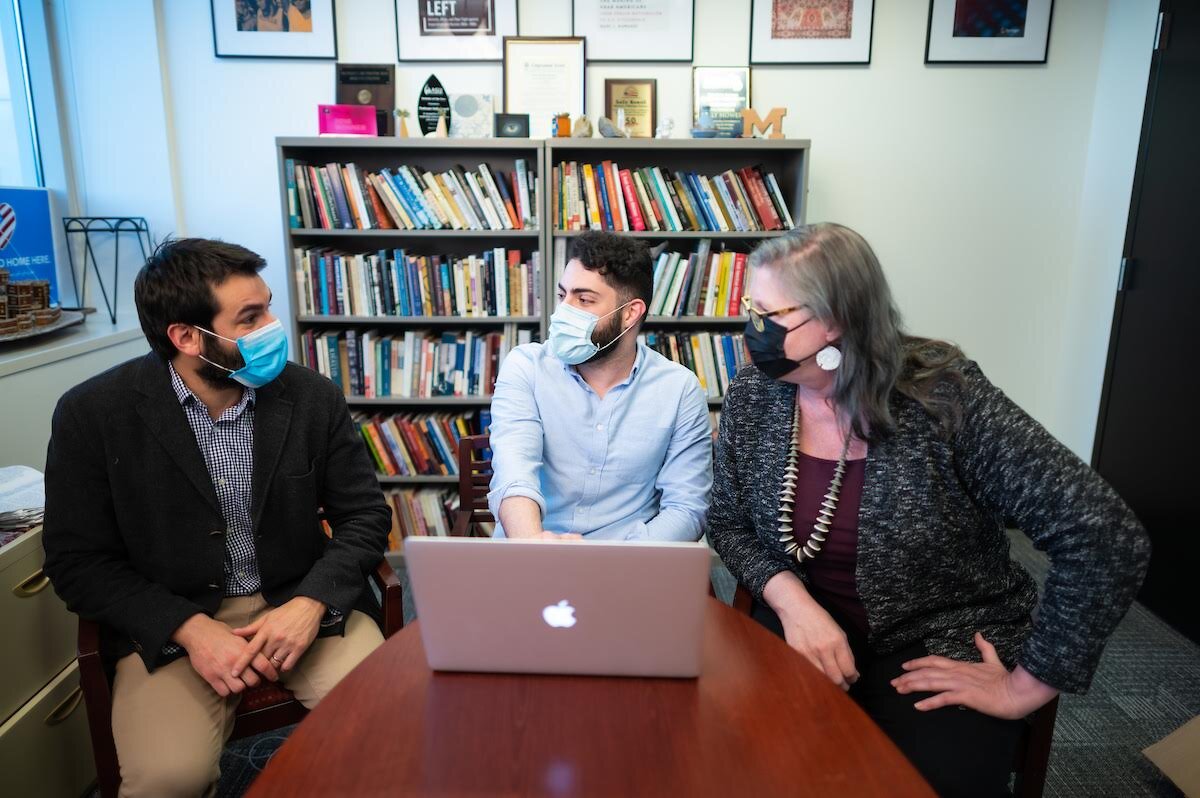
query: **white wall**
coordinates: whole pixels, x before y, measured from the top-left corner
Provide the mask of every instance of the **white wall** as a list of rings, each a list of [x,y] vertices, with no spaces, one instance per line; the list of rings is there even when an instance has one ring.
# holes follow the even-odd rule
[[[1046,66],[924,66],[925,0],[877,1],[871,66],[754,68],[752,102],[759,110],[787,106],[786,133],[813,140],[808,219],[841,221],[860,230],[877,249],[912,331],[952,339],[962,344],[1000,386],[1086,458],[1090,449],[1112,305],[1111,290],[1128,203],[1155,13],[1154,0],[1057,0]],[[158,20],[162,33],[160,72],[136,50],[126,73],[146,71],[133,95],[144,99],[166,86],[166,145],[142,139],[153,131],[133,131],[134,141],[122,141],[121,114],[96,109],[95,123],[108,128],[94,158],[147,146],[151,158],[140,169],[146,180],[174,186],[174,193],[146,190],[146,204],[176,202],[177,232],[235,240],[267,256],[278,312],[286,312],[286,269],[273,142],[276,135],[309,135],[315,131],[315,106],[333,96],[333,64],[326,62],[214,59],[208,0],[118,0],[123,12],[88,10],[89,38],[105,37],[104,49],[120,34],[103,20],[134,16],[139,36]],[[744,65],[748,46],[750,0],[696,0],[695,65]],[[392,0],[343,0],[338,5],[339,58],[349,62],[394,62],[395,54]],[[690,66],[630,64],[588,68],[588,112],[593,118],[601,112],[604,77],[643,76],[658,78],[659,118],[671,117],[680,136],[690,121]],[[500,65],[406,64],[397,70],[397,105],[413,109],[420,86],[432,71],[451,92],[500,92]],[[521,0],[520,23],[523,34],[570,34],[568,0]],[[99,173],[92,169],[87,183],[98,191]],[[72,23],[73,44],[83,28]],[[146,120],[157,114],[150,99]]]

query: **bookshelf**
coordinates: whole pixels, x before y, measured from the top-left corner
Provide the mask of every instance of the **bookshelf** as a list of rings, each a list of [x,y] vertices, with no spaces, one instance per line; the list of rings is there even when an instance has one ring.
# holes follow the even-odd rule
[[[795,225],[803,224],[806,212],[810,141],[783,139],[553,139],[546,139],[542,219],[546,219],[549,284],[552,288],[563,265],[562,256],[571,239],[585,231],[559,229],[560,217],[553,206],[555,171],[565,163],[598,165],[611,160],[620,170],[659,167],[664,173],[689,172],[710,176],[755,165],[774,176]],[[711,242],[711,252],[749,253],[762,239],[786,234],[786,230],[664,230],[624,231],[620,233],[642,239],[651,247],[665,243],[669,251],[695,253],[702,239]],[[747,320],[740,315],[650,315],[643,325],[641,333],[739,335]],[[552,313],[556,297],[551,289],[543,306],[547,314]],[[710,410],[719,411],[724,395],[709,397]]]
[[[301,360],[305,333],[375,332],[384,336],[401,336],[410,330],[434,334],[471,332],[480,336],[512,329],[530,331],[536,340],[544,337],[547,315],[544,311],[545,289],[546,239],[538,208],[539,225],[517,229],[354,229],[294,227],[289,200],[289,176],[295,186],[295,173],[289,174],[289,160],[319,167],[330,163],[355,164],[360,173],[376,173],[404,166],[420,167],[436,174],[462,166],[468,172],[485,163],[494,175],[511,175],[519,158],[524,160],[540,191],[544,157],[542,142],[526,139],[457,140],[440,139],[280,137],[276,143],[285,251],[289,264],[289,292],[292,332],[297,351],[296,360]],[[295,277],[297,264],[293,254],[297,248],[363,255],[400,249],[407,255],[466,257],[496,248],[520,251],[523,260],[531,263],[535,252],[542,266],[535,285],[544,309],[536,314],[489,316],[434,315],[371,315],[297,312],[301,291]],[[387,415],[405,413],[455,413],[477,411],[491,404],[488,396],[438,396],[419,398],[349,395],[346,400],[352,412]],[[384,488],[449,488],[457,482],[456,476],[378,475]]]
[[[582,230],[555,230],[551,206],[553,168],[564,162],[595,163],[610,160],[622,168],[652,167],[711,175],[756,165],[777,177],[779,191],[796,225],[806,217],[810,142],[806,140],[652,139],[437,139],[279,137],[276,142],[283,231],[290,278],[288,282],[292,331],[299,361],[306,334],[375,332],[383,336],[400,336],[418,329],[434,335],[471,332],[478,335],[522,329],[543,340],[554,308],[558,264],[555,259]],[[511,174],[517,159],[523,159],[536,179],[537,226],[521,229],[335,229],[292,227],[289,202],[289,160],[315,165],[354,163],[361,172],[373,173],[406,165],[441,173],[460,165],[469,170],[485,163],[493,173]],[[492,316],[434,315],[359,315],[313,312],[301,303],[293,252],[298,248],[364,255],[403,248],[406,255],[463,258],[495,248],[520,251],[523,259],[539,258],[540,309],[536,314]],[[763,238],[785,234],[784,230],[730,230],[721,231],[669,230],[623,231],[654,246],[665,242],[669,250],[691,254],[707,238],[713,252],[749,253]],[[482,410],[490,405],[489,396],[437,396],[429,398],[375,397],[347,396],[351,412],[368,414],[457,413]],[[653,316],[646,319],[642,332],[738,335],[747,321],[740,315]],[[453,488],[457,476],[378,476],[384,488]],[[709,396],[710,409],[718,412],[723,398]]]

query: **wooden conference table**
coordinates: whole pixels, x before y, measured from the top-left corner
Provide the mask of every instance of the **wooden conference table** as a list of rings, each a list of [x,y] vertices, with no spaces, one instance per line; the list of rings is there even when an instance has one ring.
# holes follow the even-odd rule
[[[848,697],[779,639],[747,617],[710,598],[707,613],[701,678],[695,680],[434,673],[426,663],[417,621],[389,639],[342,682],[294,731],[251,787],[248,796],[343,795],[468,795],[739,796],[743,795],[934,796],[931,789],[898,750]]]

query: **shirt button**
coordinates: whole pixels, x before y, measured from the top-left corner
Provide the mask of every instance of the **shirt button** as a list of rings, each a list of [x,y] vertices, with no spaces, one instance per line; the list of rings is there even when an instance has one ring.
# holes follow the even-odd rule
[[[589,474],[594,475],[597,473],[597,469],[593,468],[592,467],[589,471]]]
[[[597,424],[596,426],[596,430],[599,431],[603,431],[605,425],[601,424]]]
[[[209,583],[208,587],[211,589],[219,589],[220,586],[218,584],[214,582],[215,583]]]

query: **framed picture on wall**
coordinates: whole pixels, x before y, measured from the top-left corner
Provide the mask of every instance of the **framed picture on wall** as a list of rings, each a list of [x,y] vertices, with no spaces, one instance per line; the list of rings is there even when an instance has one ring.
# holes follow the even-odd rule
[[[216,57],[326,59],[337,59],[337,48],[334,0],[210,0],[212,14],[214,53]]]
[[[924,63],[1046,63],[1053,4],[1053,0],[931,0]]]
[[[751,32],[750,63],[756,65],[788,64],[793,65],[816,64],[870,64],[874,0],[751,0]]]
[[[585,113],[585,40],[581,37],[504,37],[503,66],[504,114],[529,114],[529,135],[533,138],[547,138],[551,136],[552,119],[559,114],[569,114],[573,119]]]
[[[598,2],[594,0],[572,0],[572,35],[587,37],[589,61],[650,62],[690,62],[693,58],[694,21],[694,0],[638,0],[634,2]]]
[[[398,61],[500,61],[503,57],[503,38],[518,35],[517,0],[394,0]]]
[[[656,79],[611,79],[605,79],[605,114],[616,126],[619,110],[623,110],[628,133],[631,137],[653,138],[657,124],[656,105]]]

